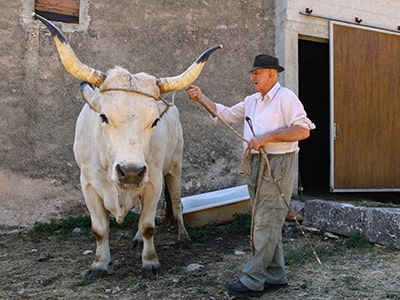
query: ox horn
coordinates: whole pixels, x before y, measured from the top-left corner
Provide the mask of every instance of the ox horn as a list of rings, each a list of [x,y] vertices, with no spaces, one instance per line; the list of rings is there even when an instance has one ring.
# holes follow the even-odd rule
[[[190,67],[180,75],[174,77],[170,77],[162,78],[158,79],[157,84],[159,86],[161,94],[166,92],[180,90],[185,88],[194,82],[200,74],[208,58],[214,51],[223,47],[222,45],[218,45],[211,48],[202,53]]]
[[[97,87],[99,87],[104,81],[106,77],[106,74],[102,72],[89,67],[81,63],[70,46],[67,40],[58,28],[48,20],[37,14],[33,12],[32,16],[36,19],[39,19],[50,31],[55,42],[57,50],[59,54],[61,60],[66,70],[73,76],[78,79],[89,83]]]

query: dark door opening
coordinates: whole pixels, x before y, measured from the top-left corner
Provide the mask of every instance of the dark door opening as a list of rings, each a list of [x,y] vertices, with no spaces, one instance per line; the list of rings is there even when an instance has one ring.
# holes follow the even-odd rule
[[[309,138],[299,143],[300,148],[299,159],[299,189],[302,188],[302,193],[306,194],[317,191],[329,191],[330,157],[330,136],[329,131],[330,125],[330,110],[329,99],[330,95],[329,84],[329,44],[305,40],[299,40],[298,48],[299,66],[299,97],[304,106],[309,118],[315,123],[317,128],[312,132]]]

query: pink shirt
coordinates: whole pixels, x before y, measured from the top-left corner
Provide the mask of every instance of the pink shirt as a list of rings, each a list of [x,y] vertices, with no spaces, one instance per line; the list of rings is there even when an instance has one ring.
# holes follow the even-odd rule
[[[316,127],[307,116],[302,104],[296,95],[289,89],[281,86],[278,81],[273,87],[265,96],[263,100],[261,93],[258,92],[248,96],[241,102],[231,107],[216,103],[217,109],[217,116],[222,119],[231,124],[244,121],[244,127],[243,136],[248,142],[253,136],[251,129],[245,119],[247,115],[251,119],[255,134],[258,135],[273,131],[279,128],[285,128],[294,125],[298,125],[311,130]],[[268,154],[281,154],[299,151],[298,142],[274,142],[268,143],[263,147]],[[247,148],[247,142],[243,143],[244,148]]]

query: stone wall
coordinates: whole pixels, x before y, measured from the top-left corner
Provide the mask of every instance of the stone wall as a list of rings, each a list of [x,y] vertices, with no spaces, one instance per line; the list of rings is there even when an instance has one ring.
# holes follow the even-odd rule
[[[233,0],[221,1],[121,0],[116,2],[104,0],[91,1],[81,0],[85,7],[84,24],[78,28],[65,25],[61,27],[79,58],[85,63],[104,72],[118,64],[134,73],[143,71],[160,77],[177,75],[188,67],[206,48],[223,43],[224,48],[214,53],[196,83],[211,97],[228,105],[236,103],[253,91],[248,72],[254,56],[261,52],[274,52],[274,0],[237,1]],[[68,206],[82,200],[79,189],[79,172],[74,160],[72,150],[75,121],[83,103],[79,91],[79,81],[67,73],[61,64],[48,31],[38,21],[30,22],[30,7],[34,0],[0,1],[0,7],[3,15],[0,21],[1,38],[0,49],[1,96],[0,125],[2,129],[0,133],[0,203],[7,214],[7,222],[18,223],[13,221],[13,211],[21,209],[18,214],[31,217],[31,221],[40,220],[37,212],[23,209],[26,204],[45,209],[63,197],[61,202]],[[175,102],[180,108],[185,140],[183,168],[183,196],[242,184],[245,178],[240,173],[241,142],[221,125],[217,126],[212,123],[204,109],[189,101],[184,90],[175,94]],[[42,190],[55,192],[40,195]],[[45,219],[49,216],[42,212],[41,216]]]
[[[353,233],[358,233],[364,237],[370,242],[395,247],[400,249],[400,208],[384,208],[356,206],[350,204],[327,201],[316,199],[314,200],[309,200],[304,203],[303,218],[303,225],[308,226],[313,226],[319,229],[338,234],[348,236]]]

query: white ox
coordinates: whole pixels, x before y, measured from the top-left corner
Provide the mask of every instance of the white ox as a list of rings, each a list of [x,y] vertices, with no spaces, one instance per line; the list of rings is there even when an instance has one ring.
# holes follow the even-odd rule
[[[97,246],[95,257],[90,270],[85,278],[89,280],[97,278],[107,271],[110,260],[109,239],[109,213],[113,214],[118,223],[122,223],[128,212],[140,201],[141,211],[137,233],[133,240],[134,244],[143,243],[142,259],[144,276],[150,278],[160,273],[160,264],[156,254],[153,241],[155,229],[155,217],[157,204],[161,194],[164,180],[170,196],[170,208],[178,225],[178,240],[190,240],[184,225],[180,198],[181,190],[181,174],[183,138],[177,107],[161,100],[160,94],[185,88],[197,78],[210,54],[221,46],[213,47],[205,52],[183,73],[177,77],[157,78],[146,73],[132,74],[122,68],[117,67],[105,73],[91,68],[81,63],[60,31],[51,23],[40,16],[34,15],[48,27],[52,34],[61,60],[68,72],[82,81],[81,91],[86,103],[77,119],[74,146],[75,159],[81,171],[81,185],[84,197],[91,216],[91,225]]]

